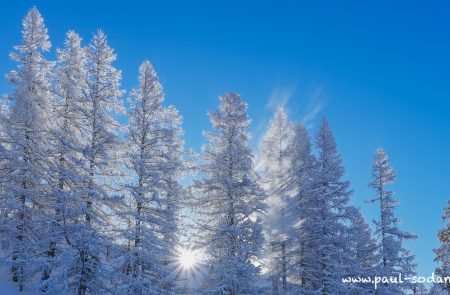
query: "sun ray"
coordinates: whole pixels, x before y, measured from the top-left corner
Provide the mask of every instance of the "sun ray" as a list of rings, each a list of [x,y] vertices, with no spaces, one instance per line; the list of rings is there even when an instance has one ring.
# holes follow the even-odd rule
[[[179,262],[184,269],[191,269],[194,267],[198,264],[198,255],[195,250],[194,250],[185,249],[181,250],[178,258]]]

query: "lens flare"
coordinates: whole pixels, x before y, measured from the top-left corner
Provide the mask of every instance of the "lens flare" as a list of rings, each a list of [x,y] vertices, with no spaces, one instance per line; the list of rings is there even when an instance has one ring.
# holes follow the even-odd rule
[[[193,267],[198,263],[198,259],[195,251],[191,250],[189,250],[183,249],[185,250],[181,250],[178,258],[180,263],[183,268],[188,269],[192,268]]]

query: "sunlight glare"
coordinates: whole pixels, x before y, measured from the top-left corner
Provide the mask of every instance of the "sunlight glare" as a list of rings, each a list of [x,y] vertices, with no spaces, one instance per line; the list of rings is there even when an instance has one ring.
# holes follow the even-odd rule
[[[191,250],[189,250],[183,249],[185,250],[181,250],[179,257],[180,265],[181,263],[182,267],[188,269],[193,267],[198,263],[195,251]]]

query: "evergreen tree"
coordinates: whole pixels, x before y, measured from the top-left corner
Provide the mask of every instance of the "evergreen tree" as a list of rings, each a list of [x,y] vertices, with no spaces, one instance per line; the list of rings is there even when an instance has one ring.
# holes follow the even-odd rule
[[[372,182],[368,185],[375,190],[377,197],[370,202],[379,202],[380,206],[380,216],[378,221],[375,221],[376,228],[375,233],[378,238],[378,244],[380,260],[378,263],[378,274],[381,276],[396,277],[400,274],[405,277],[413,275],[415,266],[412,261],[414,257],[403,247],[403,240],[410,240],[417,237],[410,233],[402,231],[398,228],[398,219],[395,215],[394,211],[399,202],[393,198],[393,192],[386,189],[386,185],[388,185],[395,180],[395,172],[390,166],[389,159],[383,149],[379,148],[375,154],[372,170]],[[404,294],[404,289],[411,287],[407,285],[401,286],[394,284],[382,284],[377,291],[378,294]]]
[[[293,137],[288,149],[291,164],[288,171],[288,189],[292,195],[291,205],[289,212],[293,226],[291,235],[292,247],[291,251],[293,268],[292,271],[292,277],[295,283],[300,286],[300,289],[294,290],[294,293],[302,294],[307,290],[308,282],[312,278],[308,278],[309,272],[305,257],[308,251],[312,251],[311,247],[314,230],[311,226],[310,222],[313,218],[309,214],[313,213],[314,199],[313,189],[315,168],[315,159],[311,150],[311,142],[308,131],[299,123],[294,126],[293,133]]]
[[[289,230],[290,226],[288,219],[288,213],[289,199],[287,188],[288,173],[290,165],[289,147],[292,136],[292,127],[284,108],[278,108],[269,124],[269,127],[261,142],[260,155],[258,158],[258,171],[262,174],[263,186],[267,194],[265,202],[268,206],[268,210],[264,224],[264,229],[267,242],[269,244],[270,260],[270,265],[272,276],[272,293],[277,294],[281,291],[284,295],[287,291],[288,264],[289,264],[288,252],[290,252]]]
[[[178,209],[178,199],[181,193],[181,185],[177,182],[183,167],[182,160],[183,147],[181,125],[181,118],[173,107],[166,108],[161,105],[164,99],[162,88],[155,71],[150,63],[146,61],[141,65],[139,78],[140,86],[132,92],[129,112],[130,122],[127,149],[131,172],[136,175],[136,181],[129,186],[132,202],[132,207],[128,215],[133,221],[132,229],[127,239],[132,240],[131,245],[126,253],[123,265],[125,276],[120,283],[120,287],[124,294],[169,294],[174,277],[169,277],[170,271],[168,264],[175,254],[177,221],[176,216]]]
[[[215,132],[207,133],[208,145],[204,147],[200,171],[204,178],[193,183],[198,195],[197,205],[199,212],[207,219],[200,226],[200,230],[204,233],[203,246],[207,247],[209,271],[203,290],[204,294],[254,294],[258,291],[254,283],[260,270],[257,264],[258,257],[263,240],[261,227],[259,223],[258,216],[264,208],[262,203],[263,193],[258,183],[252,164],[252,155],[248,145],[248,128],[250,121],[247,115],[247,106],[236,93],[228,93],[220,98],[220,107],[209,115]]]
[[[440,244],[439,248],[434,249],[435,255],[435,261],[440,264],[436,271],[436,274],[443,278],[446,277],[450,277],[450,201],[449,201],[444,213],[443,220],[445,223],[445,227],[438,232],[438,237]],[[450,294],[450,283],[446,283],[435,287],[438,289],[442,289],[447,290],[448,294]]]
[[[116,57],[103,32],[98,30],[87,49],[81,45],[81,37],[72,31],[67,33],[65,47],[57,51],[57,62],[49,62],[44,56],[51,46],[43,19],[37,8],[32,8],[23,20],[22,44],[14,47],[11,59],[17,63],[17,69],[7,75],[13,91],[0,104],[0,262],[10,269],[13,280],[22,292],[28,283],[36,290],[53,294],[174,294],[179,291],[175,267],[181,220],[181,204],[192,202],[198,214],[199,245],[205,250],[207,274],[200,291],[205,294],[265,294],[261,273],[264,247],[270,248],[268,278],[273,294],[407,294],[424,294],[428,291],[422,284],[381,284],[375,292],[371,283],[342,284],[342,277],[412,277],[415,272],[414,256],[403,245],[403,241],[417,238],[412,234],[400,230],[395,212],[398,202],[386,187],[396,179],[385,151],[377,150],[372,170],[373,181],[368,185],[375,190],[380,215],[375,224],[375,240],[360,211],[349,205],[350,183],[344,180],[344,167],[327,119],[322,121],[315,140],[318,156],[313,155],[310,138],[306,129],[300,124],[293,126],[283,108],[278,108],[262,141],[256,169],[262,176],[261,186],[256,173],[249,141],[247,106],[236,93],[228,93],[221,97],[218,109],[208,114],[214,131],[205,133],[207,140],[198,168],[200,179],[192,181],[193,201],[181,200],[186,193],[179,182],[186,167],[181,116],[174,106],[165,107],[163,89],[151,64],[147,60],[139,68],[139,86],[130,94],[127,135],[119,119],[124,110],[120,88],[121,72],[113,66]],[[450,201],[443,217],[446,226],[437,234],[441,245],[435,250],[438,276],[450,277]],[[450,284],[433,285],[430,294],[450,293]]]
[[[375,270],[376,266],[377,256],[376,252],[377,248],[376,242],[372,237],[372,231],[357,208],[350,208],[351,216],[352,216],[347,239],[349,242],[347,250],[351,253],[349,264],[350,266],[347,271],[346,276],[356,278],[374,278],[377,274]],[[373,284],[361,282],[350,286],[349,293],[354,294],[373,294],[374,289]]]
[[[89,193],[87,189],[89,179],[86,167],[87,163],[82,154],[87,143],[86,122],[86,113],[88,102],[85,94],[88,88],[87,81],[87,53],[85,48],[81,47],[81,39],[74,31],[69,31],[66,36],[65,49],[57,49],[58,57],[54,74],[54,86],[53,90],[54,95],[52,115],[53,129],[53,146],[54,170],[52,184],[52,201],[50,205],[51,209],[47,214],[52,217],[53,221],[50,228],[49,236],[51,240],[49,251],[49,262],[46,270],[43,274],[43,288],[48,290],[52,293],[75,293],[79,285],[80,273],[83,272],[84,262],[80,257],[81,253],[87,252],[88,245],[91,241],[95,243],[99,239],[98,230],[83,222],[86,211],[84,199]]]
[[[16,46],[11,58],[18,63],[18,69],[9,73],[8,78],[14,92],[8,97],[11,104],[9,111],[2,114],[2,122],[5,147],[1,158],[5,160],[4,168],[7,172],[3,179],[3,188],[1,196],[2,216],[1,226],[4,233],[2,237],[7,248],[5,252],[5,263],[11,267],[14,282],[18,282],[19,290],[23,289],[25,283],[36,273],[43,270],[46,258],[44,254],[48,249],[49,241],[47,237],[50,220],[46,214],[50,193],[49,183],[51,179],[50,173],[52,166],[50,159],[51,150],[48,145],[51,133],[50,125],[48,120],[50,108],[49,76],[51,69],[51,63],[47,61],[43,55],[51,46],[43,20],[42,16],[36,8],[32,8],[23,20],[22,45]]]
[[[349,257],[351,254],[346,251],[348,242],[348,228],[346,224],[351,220],[351,210],[348,204],[351,193],[348,181],[341,180],[344,174],[341,157],[337,151],[335,140],[327,120],[323,119],[316,137],[316,145],[318,150],[317,165],[314,180],[313,203],[308,214],[311,218],[308,225],[315,229],[312,235],[310,249],[314,252],[308,253],[305,263],[309,264],[310,287],[314,292],[322,294],[342,294],[346,292],[348,287],[342,284],[341,278],[348,270]]]
[[[108,226],[112,226],[113,222],[111,217],[121,203],[116,194],[120,187],[121,174],[122,168],[119,137],[120,125],[115,116],[123,112],[123,104],[119,98],[122,94],[120,83],[121,73],[111,65],[115,61],[116,56],[108,45],[106,37],[102,31],[98,31],[94,36],[92,41],[87,50],[87,87],[84,92],[85,98],[81,108],[83,116],[84,141],[83,139],[81,166],[87,171],[86,193],[82,195],[83,203],[85,233],[78,242],[78,251],[79,267],[77,277],[77,293],[83,295],[90,292],[101,292],[108,287],[106,283],[111,276],[110,271],[102,261],[105,256],[105,251],[109,246],[103,234],[108,233]]]

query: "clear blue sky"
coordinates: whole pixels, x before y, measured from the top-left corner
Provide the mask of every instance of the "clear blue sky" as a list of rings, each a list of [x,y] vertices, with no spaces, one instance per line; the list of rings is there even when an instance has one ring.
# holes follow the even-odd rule
[[[54,48],[62,46],[65,32],[73,28],[88,41],[96,28],[103,28],[118,55],[117,67],[123,70],[123,88],[128,90],[137,83],[137,68],[144,59],[149,59],[156,67],[165,89],[166,101],[178,107],[184,118],[187,145],[198,150],[203,141],[201,131],[210,126],[205,112],[216,107],[218,95],[230,90],[240,93],[248,103],[255,138],[259,137],[276,104],[285,103],[292,119],[305,121],[312,132],[323,114],[329,117],[354,191],[353,202],[360,206],[370,222],[377,208],[363,202],[373,195],[368,186],[373,151],[379,146],[384,146],[391,158],[398,175],[397,183],[392,187],[401,203],[396,213],[402,220],[401,228],[417,233],[420,239],[407,245],[417,256],[419,274],[429,275],[434,269],[432,248],[437,246],[436,232],[442,225],[441,216],[450,194],[450,6],[448,1],[371,1],[266,1],[178,1],[95,1],[21,1],[2,2],[0,16],[0,69],[3,74],[15,67],[7,58],[12,46],[20,42],[21,20],[29,8],[36,5],[44,16]],[[9,91],[6,79],[0,79],[0,94]]]

